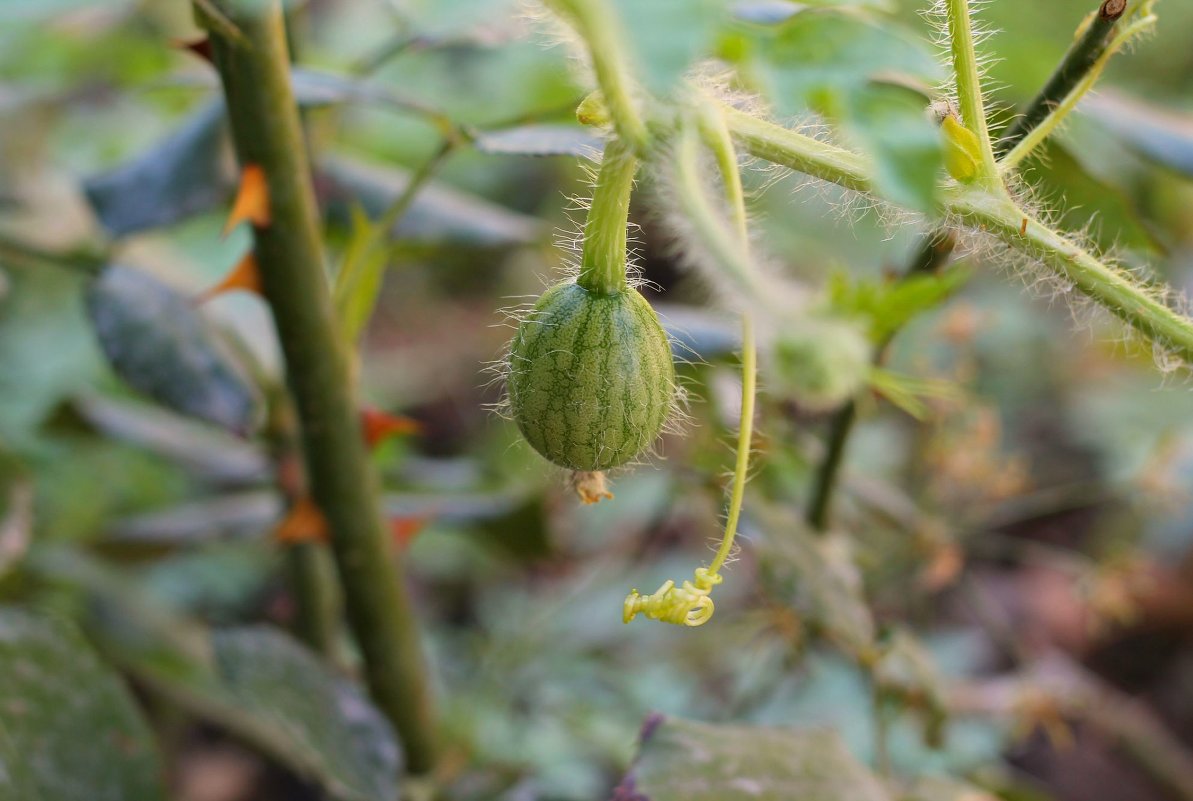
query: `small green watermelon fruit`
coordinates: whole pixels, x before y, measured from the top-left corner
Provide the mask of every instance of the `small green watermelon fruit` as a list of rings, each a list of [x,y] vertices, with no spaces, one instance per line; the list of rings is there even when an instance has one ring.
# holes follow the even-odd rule
[[[568,280],[547,290],[518,328],[509,356],[508,390],[511,414],[530,445],[552,463],[578,471],[603,471],[626,464],[645,452],[659,435],[673,407],[676,394],[675,372],[668,338],[651,306],[637,290],[628,286],[611,293],[597,293]]]

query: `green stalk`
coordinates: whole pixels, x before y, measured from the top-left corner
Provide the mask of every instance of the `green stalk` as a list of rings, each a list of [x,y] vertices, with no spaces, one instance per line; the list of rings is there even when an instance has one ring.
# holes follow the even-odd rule
[[[974,43],[974,37],[969,7],[969,0],[945,0],[948,31],[958,98],[962,120],[965,126],[977,136],[982,159],[979,169],[978,181],[988,189],[1001,187],[988,128]]]
[[[601,0],[547,0],[548,4],[569,21],[583,41],[588,52],[595,76],[613,125],[619,137],[631,145],[635,153],[640,155],[645,151],[648,140],[647,129],[635,105],[631,90],[633,84],[629,76],[621,43],[625,38],[618,30],[606,3]]]
[[[991,233],[1009,246],[1038,259],[1053,272],[1132,327],[1193,363],[1193,321],[1170,309],[1122,271],[1113,269],[1057,232],[1028,216],[1002,191],[994,192],[977,186],[945,188],[940,199],[943,212],[976,229]],[[753,156],[854,189],[868,189],[871,183],[860,156],[740,112],[726,114],[731,133]]]
[[[727,226],[708,191],[702,172],[697,137],[690,132],[684,130],[676,146],[676,152],[672,160],[672,172],[675,184],[674,199],[679,210],[689,222],[692,236],[709,255],[723,274],[733,281],[733,289],[739,296],[738,307],[743,310],[760,309],[773,314],[781,312],[775,306],[775,299],[759,286],[759,281],[741,230],[745,224],[744,211],[739,221],[735,219],[736,233]],[[739,188],[730,183],[726,188],[734,202],[745,199],[743,194],[733,195]],[[725,167],[725,157],[718,155],[721,168]]]
[[[265,296],[271,307],[301,425],[306,463],[313,499],[327,519],[350,624],[362,651],[366,680],[375,702],[393,723],[402,740],[410,773],[429,773],[436,760],[430,686],[422,653],[417,623],[378,503],[376,481],[360,431],[356,399],[349,378],[347,349],[338,336],[323,261],[323,243],[297,111],[291,88],[281,7],[277,0],[258,0],[249,7],[225,3],[220,10],[240,33],[243,43],[222,34],[222,28],[211,28],[212,45],[227,103],[233,137],[241,164],[261,166],[267,180],[272,223],[255,231],[255,248]]]
[[[638,167],[636,156],[618,139],[612,139],[606,145],[585,224],[581,270],[576,282],[595,294],[610,295],[623,291],[626,286],[627,254],[627,223],[634,178]]]
[[[1148,11],[1150,0],[1139,8],[1140,16],[1112,37],[1067,94],[1000,159],[999,166],[1005,172],[1014,169],[1054,132],[1068,115],[1075,109],[1080,101],[1093,87],[1112,56],[1134,37],[1152,29],[1157,18]]]

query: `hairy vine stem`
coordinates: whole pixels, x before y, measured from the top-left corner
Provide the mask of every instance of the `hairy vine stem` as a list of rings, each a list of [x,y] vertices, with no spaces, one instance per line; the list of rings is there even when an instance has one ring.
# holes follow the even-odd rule
[[[945,7],[958,102],[964,126],[977,136],[982,158],[978,168],[977,182],[992,191],[1002,188],[990,138],[974,42],[974,33],[970,15],[969,0],[945,0]]]
[[[1127,0],[1103,0],[1098,9],[1090,13],[1054,73],[1029,104],[1023,115],[1012,124],[994,146],[1000,169],[1006,169],[1030,152],[1030,148],[1019,153],[1017,147],[1046,121],[1055,120],[1049,131],[1055,128],[1061,105],[1067,102],[1073,104],[1091,88],[1109,57],[1121,47],[1120,38],[1113,35],[1128,6]],[[829,425],[825,454],[818,467],[806,516],[810,525],[817,530],[826,530],[831,524],[831,507],[850,434],[857,419],[857,402],[851,400],[835,414]],[[939,226],[920,238],[904,276],[939,271],[951,260],[958,236],[947,226]],[[889,343],[889,338],[876,350],[876,359],[881,360]],[[1005,158],[1014,151],[1016,155],[1010,159]],[[1144,0],[1144,7],[1151,4]]]
[[[631,89],[633,85],[620,44],[621,38],[604,4],[598,0],[547,0],[548,4],[574,27],[586,46],[597,82],[617,134],[639,155],[645,151],[648,141],[647,128],[635,104]]]
[[[638,163],[631,150],[619,139],[614,138],[606,144],[589,211],[585,222],[582,261],[577,281],[579,285],[596,294],[609,295],[622,291],[627,284],[627,223],[634,179]]]
[[[349,622],[363,653],[364,669],[371,695],[402,737],[409,772],[422,775],[433,769],[436,754],[430,685],[424,663],[417,623],[378,503],[376,484],[361,435],[356,399],[349,377],[348,350],[338,333],[323,263],[323,243],[297,110],[291,88],[282,12],[279,0],[219,4],[218,12],[234,25],[240,37],[225,36],[224,26],[209,24],[211,0],[197,7],[199,20],[207,22],[228,108],[233,138],[241,165],[257,165],[266,176],[271,222],[254,228],[255,250],[265,296],[271,307],[301,425],[305,458],[313,499],[329,523],[331,543],[344,593]]]
[[[740,517],[749,469],[757,388],[757,347],[752,313],[747,309],[741,312],[742,346],[742,376],[741,409],[732,487],[723,540],[709,569],[715,573],[722,567],[731,553]],[[712,151],[717,162],[744,264],[749,264],[749,232],[744,193],[736,151],[723,115],[714,110],[702,114],[700,128],[706,143]]]
[[[940,201],[946,215],[974,229],[990,233],[1009,246],[1033,257],[1096,303],[1157,343],[1193,363],[1193,321],[1172,309],[1140,285],[1022,210],[1003,191],[993,192],[977,185],[971,187],[953,186],[943,188]],[[732,134],[753,156],[853,189],[868,191],[872,184],[861,156],[733,109],[726,116]]]

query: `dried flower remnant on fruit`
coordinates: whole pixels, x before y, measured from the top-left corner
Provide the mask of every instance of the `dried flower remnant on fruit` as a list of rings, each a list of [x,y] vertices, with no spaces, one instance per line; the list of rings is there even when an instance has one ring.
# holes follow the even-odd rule
[[[591,505],[606,499],[612,500],[615,496],[609,491],[605,472],[599,471],[575,471],[571,477],[571,485],[578,497],[584,504]]]

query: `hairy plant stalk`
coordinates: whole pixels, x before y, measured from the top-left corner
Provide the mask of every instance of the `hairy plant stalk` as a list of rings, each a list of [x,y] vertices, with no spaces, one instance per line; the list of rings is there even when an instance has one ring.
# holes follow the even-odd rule
[[[940,199],[943,212],[969,227],[990,233],[1014,249],[1027,254],[1133,328],[1188,361],[1193,362],[1193,321],[1170,308],[1123,272],[1106,265],[1084,249],[1021,210],[1006,194],[976,187],[946,187]],[[725,115],[732,134],[753,156],[850,188],[867,191],[871,185],[863,160],[855,154],[735,110]]]
[[[732,486],[724,534],[721,544],[710,566],[713,573],[717,572],[731,554],[740,518],[749,470],[757,389],[757,348],[753,315],[748,308],[741,312],[742,345],[741,350],[742,372],[741,411]],[[722,113],[715,109],[705,111],[700,122],[701,131],[717,162],[742,259],[748,269],[750,243],[745,198],[736,151]]]
[[[781,311],[775,308],[774,300],[760,285],[748,252],[737,235],[726,225],[707,190],[700,161],[697,138],[689,132],[685,132],[678,141],[671,171],[674,182],[674,201],[680,212],[690,225],[690,233],[715,264],[718,272],[728,277],[741,302],[734,304],[740,309],[762,309],[765,313],[776,314]]]
[[[583,256],[577,283],[589,291],[603,295],[617,294],[626,287],[626,274],[627,222],[634,179],[639,163],[629,148],[619,139],[612,139],[606,145],[584,228]]]
[[[271,223],[255,229],[255,247],[264,293],[270,305],[287,366],[287,379],[299,416],[312,498],[327,519],[350,624],[363,653],[366,679],[374,700],[395,726],[404,744],[408,769],[413,773],[429,773],[436,759],[430,688],[414,614],[378,503],[376,483],[361,434],[356,400],[349,379],[347,348],[338,335],[324,269],[322,237],[289,74],[281,6],[277,0],[260,0],[248,5],[220,4],[219,11],[236,27],[240,38],[227,37],[222,26],[210,27],[214,56],[224,89],[234,142],[241,163],[259,165],[267,179]]]
[[[974,33],[970,15],[969,0],[944,0],[948,27],[948,33],[959,106],[964,125],[977,136],[982,156],[977,182],[992,190],[1001,187],[988,128],[974,41]]]
[[[1127,0],[1104,0],[1096,11],[1092,12],[1051,77],[1029,104],[1023,115],[1016,119],[995,145],[995,156],[1002,158],[1015,151],[1015,157],[1000,161],[999,168],[1005,170],[1026,156],[1056,125],[1050,126],[1039,139],[1021,152],[1019,146],[1041,126],[1052,120],[1059,122],[1058,113],[1063,115],[1062,104],[1070,107],[1092,87],[1109,57],[1119,48],[1114,32],[1128,5]],[[826,452],[817,469],[806,519],[814,529],[824,531],[831,527],[832,502],[844,460],[844,453],[857,418],[857,401],[850,401],[832,417],[826,439]],[[947,226],[939,226],[923,235],[914,249],[904,276],[938,271],[948,264],[956,247],[957,235]],[[875,354],[876,362],[881,361],[888,343],[881,343]]]
[[[604,0],[546,0],[547,4],[572,25],[585,44],[596,79],[617,134],[639,154],[644,153],[648,140],[647,128],[635,104],[632,93],[633,82],[626,67],[624,54],[620,43],[622,39],[610,10]]]

